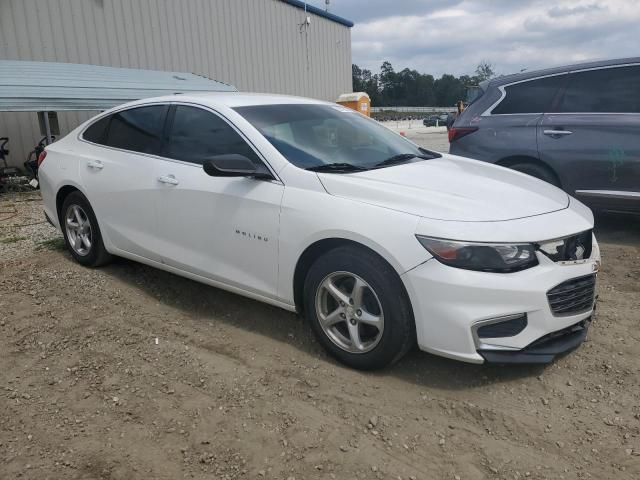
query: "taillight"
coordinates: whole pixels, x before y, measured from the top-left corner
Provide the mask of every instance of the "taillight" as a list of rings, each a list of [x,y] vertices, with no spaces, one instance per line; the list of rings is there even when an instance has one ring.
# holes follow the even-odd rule
[[[43,151],[42,151],[38,157],[37,161],[37,165],[39,169],[42,163],[43,163],[47,155],[47,151],[45,150]]]
[[[451,127],[448,131],[448,139],[450,143],[476,131],[479,127]]]

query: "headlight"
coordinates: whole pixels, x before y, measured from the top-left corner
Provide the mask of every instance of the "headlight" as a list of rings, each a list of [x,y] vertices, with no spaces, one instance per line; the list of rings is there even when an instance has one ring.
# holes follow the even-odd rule
[[[464,269],[488,272],[508,273],[526,269],[539,264],[535,252],[535,247],[531,244],[473,243],[433,238],[416,235],[418,240],[437,260],[446,265]]]

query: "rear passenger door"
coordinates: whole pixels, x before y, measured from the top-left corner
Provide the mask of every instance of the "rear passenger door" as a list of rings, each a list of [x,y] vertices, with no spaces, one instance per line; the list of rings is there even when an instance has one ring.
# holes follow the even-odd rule
[[[141,106],[120,111],[99,120],[87,128],[81,138],[88,143],[82,150],[83,154],[79,166],[82,183],[99,222],[102,233],[109,244],[123,252],[158,261],[156,241],[157,237],[156,208],[153,197],[156,185],[153,174],[155,158],[162,148],[162,136],[168,105],[157,105]]]
[[[640,119],[640,66],[630,66],[602,68],[575,72],[571,73],[565,90],[552,113],[545,114],[538,129],[538,142],[541,159],[551,164],[558,165],[565,189],[593,206],[606,208],[623,209],[633,208],[633,203],[640,211]]]
[[[216,155],[239,154],[250,158],[262,172],[270,173],[268,167],[241,134],[223,118],[209,109],[193,105],[179,104],[172,107],[164,152],[164,159],[157,162],[155,171],[159,218],[158,240],[161,246],[162,261],[170,266],[201,276],[262,295],[277,297],[278,236],[280,208],[284,187],[281,182],[242,177],[213,177],[206,174],[202,167],[204,161]]]

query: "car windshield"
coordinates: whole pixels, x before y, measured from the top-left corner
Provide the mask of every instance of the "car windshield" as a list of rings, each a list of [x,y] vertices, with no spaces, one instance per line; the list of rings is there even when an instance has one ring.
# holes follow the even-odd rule
[[[290,162],[300,168],[333,173],[348,173],[439,157],[439,154],[425,150],[389,130],[377,122],[367,118],[355,111],[338,105],[308,104],[278,104],[238,107],[234,109],[260,131],[269,142]]]

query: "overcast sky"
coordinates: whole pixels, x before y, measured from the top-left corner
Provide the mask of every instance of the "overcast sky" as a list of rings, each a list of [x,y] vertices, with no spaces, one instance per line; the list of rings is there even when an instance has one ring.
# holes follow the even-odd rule
[[[330,12],[353,21],[355,25],[352,31],[352,62],[377,73],[383,60],[389,60],[397,71],[407,67],[439,77],[442,73],[471,74],[482,59],[493,64],[497,73],[503,74],[594,59],[640,56],[640,0],[632,0],[368,0],[331,0]],[[312,0],[311,4],[324,8],[324,0]]]

